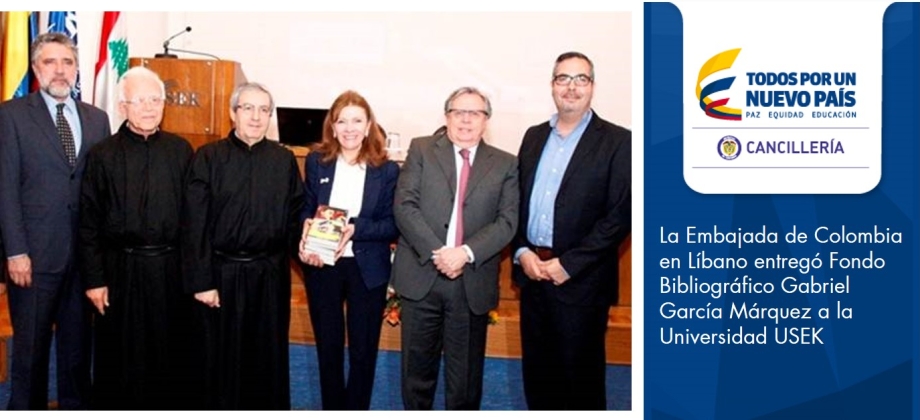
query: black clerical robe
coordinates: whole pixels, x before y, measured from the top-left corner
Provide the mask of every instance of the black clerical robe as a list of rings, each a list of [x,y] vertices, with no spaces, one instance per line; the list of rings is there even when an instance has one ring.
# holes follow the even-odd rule
[[[187,407],[181,404],[188,385],[181,362],[189,358],[185,347],[189,337],[184,327],[191,310],[191,297],[182,293],[178,247],[184,176],[194,152],[186,139],[160,130],[146,138],[130,131],[124,123],[119,131],[90,150],[81,190],[79,236],[80,265],[86,290],[107,286],[109,304],[104,315],[96,313],[95,324],[93,407],[97,409],[174,409]]]
[[[295,252],[300,237],[299,214],[303,201],[302,181],[293,153],[274,141],[262,140],[251,147],[232,134],[227,138],[201,147],[193,160],[186,189],[182,248],[186,292],[195,293],[216,289],[219,294],[220,308],[210,308],[202,304],[195,305],[203,324],[206,401],[211,409],[290,409],[288,338],[290,316],[290,256]]]

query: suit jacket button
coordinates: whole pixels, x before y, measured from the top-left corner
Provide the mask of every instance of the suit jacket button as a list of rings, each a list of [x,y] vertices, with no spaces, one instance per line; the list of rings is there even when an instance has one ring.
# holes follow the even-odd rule
[[[71,180],[74,180],[75,179],[75,175],[73,174],[71,174],[70,177]]]

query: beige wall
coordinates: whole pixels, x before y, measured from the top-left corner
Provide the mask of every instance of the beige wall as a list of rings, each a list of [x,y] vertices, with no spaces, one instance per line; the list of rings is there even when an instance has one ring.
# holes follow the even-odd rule
[[[443,102],[452,90],[463,85],[477,86],[491,97],[494,112],[486,138],[495,145],[515,154],[526,127],[546,120],[554,112],[549,83],[554,58],[564,51],[579,50],[593,59],[596,69],[594,108],[604,118],[631,128],[632,14],[624,12],[559,13],[525,12],[508,13],[318,12],[261,13],[247,12],[125,12],[131,57],[148,57],[162,51],[162,40],[190,25],[194,30],[173,41],[173,47],[211,53],[224,59],[240,61],[248,79],[266,84],[279,105],[326,108],[341,91],[352,88],[367,97],[385,130],[399,132],[405,146],[412,137],[429,134],[443,123]],[[94,65],[97,57],[101,12],[78,12],[84,92],[90,92]],[[180,52],[179,57],[197,58]]]

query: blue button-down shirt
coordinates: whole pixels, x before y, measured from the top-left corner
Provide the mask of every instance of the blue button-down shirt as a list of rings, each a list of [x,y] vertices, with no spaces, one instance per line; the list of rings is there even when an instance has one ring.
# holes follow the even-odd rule
[[[528,241],[535,246],[552,248],[553,242],[553,224],[556,199],[564,174],[569,163],[593,114],[589,109],[575,128],[566,138],[562,137],[557,129],[558,114],[553,115],[549,122],[552,129],[542,153],[536,172],[530,199],[527,231]]]
[[[65,101],[65,105],[63,113],[71,129],[74,138],[76,154],[79,155],[82,143],[82,128],[76,107],[76,101],[69,95]],[[52,120],[56,125],[57,107],[58,101],[41,89],[40,93],[51,115]]]

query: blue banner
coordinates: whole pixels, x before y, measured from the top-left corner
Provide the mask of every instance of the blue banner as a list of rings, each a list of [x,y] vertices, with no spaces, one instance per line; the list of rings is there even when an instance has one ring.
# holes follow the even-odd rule
[[[701,67],[687,68],[684,63],[684,20],[678,7],[669,3],[645,3],[644,16],[644,240],[644,417],[650,419],[781,419],[803,418],[864,419],[920,419],[920,367],[918,363],[920,328],[920,253],[918,249],[920,180],[920,3],[894,3],[885,10],[879,55],[865,60],[882,59],[881,178],[876,187],[863,194],[700,194],[685,183],[684,107],[700,105],[686,99],[695,87],[685,84],[690,72],[694,81]],[[833,42],[834,33],[820,40],[809,38],[789,48],[811,48],[820,55],[822,42]],[[773,67],[795,69],[795,63],[779,62]],[[838,31],[859,30],[842,23]],[[716,153],[716,144],[704,146]]]

